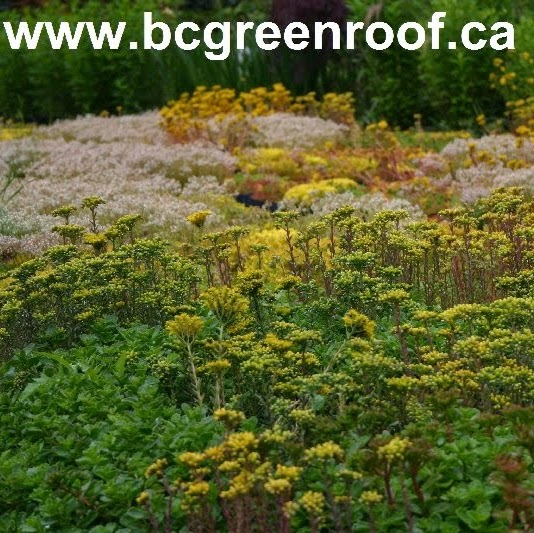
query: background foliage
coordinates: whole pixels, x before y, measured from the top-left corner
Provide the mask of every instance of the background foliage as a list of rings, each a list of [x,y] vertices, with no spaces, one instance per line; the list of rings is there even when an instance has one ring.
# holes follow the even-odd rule
[[[313,82],[313,87],[295,87],[291,61],[285,58],[276,69],[271,57],[251,44],[245,55],[233,54],[224,62],[206,60],[202,50],[184,53],[172,48],[162,52],[138,50],[94,51],[86,43],[76,51],[50,51],[42,47],[35,51],[10,51],[2,31],[0,38],[0,115],[27,121],[47,121],[79,114],[123,111],[132,112],[158,107],[182,93],[201,85],[215,85],[244,90],[281,81],[291,89],[341,92],[352,91],[357,99],[362,120],[369,121],[385,118],[392,124],[405,127],[413,124],[413,115],[420,112],[426,125],[438,127],[471,125],[476,115],[499,116],[503,109],[503,96],[488,83],[496,52],[490,49],[474,52],[423,49],[417,52],[408,52],[396,46],[382,52],[372,51],[362,40],[356,51],[340,53],[332,59],[320,79]],[[124,21],[128,22],[126,40],[137,39],[142,32],[142,12],[154,11],[154,18],[175,26],[181,20],[195,20],[201,24],[217,20],[268,20],[269,2],[188,2],[181,5],[171,4],[166,6],[154,1],[115,0],[111,2],[58,3],[50,2],[39,8],[0,13],[0,20],[55,21],[63,20]],[[442,37],[444,42],[457,39],[461,28],[466,22],[476,20],[490,24],[498,20],[506,20],[517,24],[518,50],[534,52],[534,39],[531,32],[534,16],[532,4],[519,0],[491,1],[471,0],[465,2],[457,0],[387,0],[377,18],[397,27],[407,20],[415,20],[426,25],[433,11],[447,11],[447,25]],[[349,0],[350,18],[363,21],[374,0]]]

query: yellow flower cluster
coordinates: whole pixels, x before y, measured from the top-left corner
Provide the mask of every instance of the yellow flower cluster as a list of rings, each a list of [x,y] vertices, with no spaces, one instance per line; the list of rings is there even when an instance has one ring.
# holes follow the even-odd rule
[[[283,430],[275,426],[275,428],[265,430],[261,435],[261,441],[268,444],[283,444],[291,440],[294,436],[293,432],[287,430]]]
[[[316,460],[323,461],[331,459],[342,460],[344,456],[343,449],[337,444],[330,441],[318,445],[307,450],[306,451],[304,456],[306,461],[312,461]]]
[[[376,324],[363,314],[354,309],[350,309],[343,317],[343,322],[350,336],[356,336],[368,339],[372,338],[374,334]]]
[[[236,289],[223,286],[221,287],[213,287],[204,292],[201,296],[201,299],[206,306],[215,316],[220,322],[226,326],[231,326],[236,329],[246,324],[247,319],[246,314],[249,307],[249,303],[247,299],[239,293]]]
[[[394,389],[409,391],[413,393],[462,390],[466,398],[476,398],[482,394],[488,397],[497,411],[510,403],[531,402],[532,395],[528,390],[534,383],[534,371],[528,366],[521,366],[523,355],[534,346],[534,334],[530,328],[526,329],[524,320],[534,312],[534,304],[530,298],[522,299],[511,297],[486,305],[476,304],[461,304],[439,313],[415,312],[413,319],[416,323],[423,323],[424,327],[416,328],[405,326],[405,330],[417,343],[421,342],[419,363],[411,366],[412,375],[388,378],[387,384]],[[433,344],[449,346],[447,350],[436,350],[425,344],[430,340]],[[515,322],[522,325],[517,331],[509,326]],[[476,327],[479,334],[472,334]]]
[[[168,465],[168,460],[164,458],[162,459],[158,459],[146,469],[145,473],[145,477],[149,477],[154,476],[161,477],[165,469]]]
[[[198,481],[190,483],[184,485],[185,491],[184,489],[185,495],[191,497],[196,498],[207,495],[211,487],[208,482],[202,481]]]
[[[178,460],[191,468],[196,468],[203,462],[204,458],[203,454],[196,452],[184,452],[178,456]]]
[[[32,133],[33,127],[30,125],[13,123],[13,122],[9,120],[4,122],[1,116],[0,119],[0,141],[5,141],[17,139],[28,136]]]
[[[302,495],[298,501],[299,505],[308,513],[314,516],[319,516],[323,513],[326,502],[325,496],[323,494],[316,491],[307,491]]]
[[[245,451],[249,451],[257,448],[258,444],[258,439],[253,433],[249,432],[243,432],[239,433],[234,433],[229,436],[225,443],[225,448],[233,454],[240,453]]]
[[[386,460],[389,464],[396,460],[402,459],[405,453],[409,448],[412,444],[410,440],[406,438],[394,437],[386,444],[378,448],[377,453],[378,457]]]
[[[337,178],[335,179],[328,179],[321,181],[296,185],[287,190],[284,196],[284,200],[293,202],[297,207],[309,207],[312,201],[323,196],[328,193],[336,193],[348,191],[361,192],[361,187],[353,180],[346,178]]]
[[[232,500],[250,493],[256,485],[264,480],[266,476],[269,464],[265,464],[263,465],[259,465],[254,471],[246,470],[241,471],[230,480],[228,488],[220,492],[220,497],[224,499]]]
[[[204,325],[204,322],[202,318],[196,315],[192,315],[185,313],[181,313],[172,320],[166,322],[166,328],[168,332],[183,342],[191,342],[198,334],[202,329]]]
[[[507,53],[506,58],[495,58],[494,63],[494,70],[490,75],[490,80],[493,87],[501,93],[507,102],[508,112],[513,131],[521,138],[528,138],[534,141],[534,98],[532,94],[534,86],[534,76],[533,72],[534,58],[529,52],[512,50]]]
[[[383,496],[376,491],[372,490],[374,491],[364,491],[361,495],[359,499],[360,503],[367,505],[371,505],[379,503],[383,500]]]
[[[532,143],[534,140],[534,97],[530,97],[526,98],[507,102],[508,111],[509,115],[513,122],[515,128],[514,132],[519,137],[518,142],[522,139],[529,139]]]
[[[509,95],[524,93],[534,86],[534,77],[532,74],[532,67],[534,64],[534,59],[529,52],[522,52],[518,54],[515,50],[510,52],[506,61],[501,58],[494,59],[493,65],[495,70],[490,75],[490,79],[493,88],[506,87]],[[507,63],[512,63],[512,70]]]
[[[199,371],[202,371],[215,374],[223,374],[227,370],[231,368],[231,362],[227,359],[224,358],[220,359],[216,359],[212,361],[207,362],[200,367],[199,366]]]
[[[281,478],[286,479],[292,482],[296,481],[299,477],[303,469],[301,467],[282,465],[276,465],[275,478]]]
[[[226,427],[230,428],[234,428],[238,426],[242,422],[245,420],[245,416],[242,412],[230,409],[225,408],[221,408],[214,411],[213,418],[218,421],[223,423]]]
[[[232,145],[231,135],[246,128],[246,117],[263,116],[279,112],[318,116],[346,124],[354,124],[354,102],[351,94],[326,94],[322,100],[316,99],[315,93],[294,97],[282,84],[277,83],[270,89],[260,87],[239,94],[233,89],[224,88],[220,86],[206,87],[199,87],[191,94],[185,93],[176,101],[171,102],[160,111],[163,125],[177,141],[184,142],[205,138]],[[218,138],[214,139],[210,130],[210,121],[220,125],[224,123],[226,127],[224,133],[219,132]]]
[[[279,337],[270,331],[265,337],[264,341],[268,347],[276,351],[285,351],[292,347],[293,343],[292,341],[286,339],[282,339],[278,338]]]
[[[146,491],[142,491],[136,499],[136,503],[139,505],[144,505],[148,502],[150,497],[148,492]]]
[[[198,228],[202,228],[204,225],[208,216],[209,216],[213,213],[208,210],[201,210],[203,211],[198,211],[191,214],[186,217],[186,220]]]
[[[289,413],[289,417],[296,422],[301,425],[312,424],[316,418],[316,416],[311,409],[294,409]]]
[[[321,148],[302,150],[291,150],[283,148],[262,147],[260,148],[239,150],[234,154],[238,156],[240,170],[247,175],[274,175],[295,183],[310,182],[318,182],[322,180],[341,180],[348,179],[362,181],[379,167],[379,162],[374,156],[373,152],[342,147],[334,149],[330,148]]]
[[[280,479],[269,479],[264,485],[266,491],[271,494],[275,495],[279,495],[287,493],[290,491],[292,486],[290,481],[281,477]]]
[[[210,484],[206,481],[199,479],[182,483],[178,485],[183,494],[181,504],[183,511],[190,513],[195,513],[210,492]]]

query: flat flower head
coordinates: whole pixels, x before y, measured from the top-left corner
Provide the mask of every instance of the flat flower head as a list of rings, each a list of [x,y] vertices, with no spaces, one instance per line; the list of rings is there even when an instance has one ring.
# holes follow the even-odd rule
[[[360,503],[368,505],[373,505],[377,503],[379,503],[383,500],[383,496],[376,491],[372,490],[374,491],[364,491],[361,495],[359,499]]]
[[[267,492],[274,495],[280,495],[289,493],[292,487],[291,482],[287,479],[281,478],[279,479],[271,479],[264,484],[264,487]]]
[[[325,496],[321,493],[314,491],[308,491],[303,494],[299,500],[299,503],[302,508],[310,514],[315,516],[319,516],[323,513],[326,501]]]
[[[224,286],[222,287],[213,287],[204,292],[201,296],[201,299],[211,312],[222,322],[226,325],[232,325],[244,320],[249,307],[248,299],[239,293],[236,289]]]
[[[154,463],[149,466],[145,472],[145,477],[150,478],[148,477],[154,476],[161,477],[164,471],[168,464],[168,460],[164,458],[162,459],[157,459]]]
[[[227,371],[227,370],[231,368],[231,363],[226,359],[215,359],[217,360],[210,361],[200,367],[199,366],[199,371],[202,371],[213,374],[220,375]]]
[[[320,460],[321,461],[332,459],[342,460],[344,456],[344,452],[342,448],[337,444],[333,442],[329,441],[318,445],[305,451],[305,459],[308,461]]]
[[[227,448],[233,452],[238,452],[242,454],[247,453],[256,449],[258,445],[258,439],[253,433],[249,432],[242,432],[238,433],[234,433],[230,435],[225,443]]]
[[[210,487],[209,483],[205,481],[197,481],[186,484],[184,488],[185,488],[184,492],[189,496],[198,498],[206,495],[209,493]]]
[[[149,500],[150,499],[149,494],[147,491],[142,491],[136,499],[136,503],[139,505],[145,505]]]
[[[213,213],[208,210],[197,211],[197,212],[193,213],[186,217],[186,220],[196,227],[201,228],[203,227],[205,223],[207,218]]]
[[[388,463],[392,463],[393,461],[402,459],[404,455],[411,445],[412,444],[410,440],[406,438],[395,437],[390,440],[390,442],[378,448],[377,454],[380,459],[385,459]]]
[[[289,466],[277,464],[275,474],[275,478],[281,478],[286,479],[292,482],[296,481],[299,477],[303,469],[301,467],[293,466]]]
[[[171,320],[166,323],[166,328],[169,333],[181,340],[186,340],[191,339],[197,336],[204,326],[204,322],[201,317],[185,313],[181,313]]]
[[[204,454],[196,452],[184,452],[178,456],[178,460],[186,465],[191,468],[197,468],[205,459]]]
[[[84,208],[91,209],[96,209],[97,207],[106,203],[101,197],[97,196],[90,196],[92,197],[87,197],[83,199],[81,206]]]
[[[372,338],[375,330],[375,322],[371,320],[363,314],[351,308],[343,317],[343,322],[349,333],[353,336],[361,337],[367,339]]]
[[[215,411],[213,415],[214,419],[226,425],[227,427],[232,428],[236,427],[245,420],[245,416],[242,412],[230,409],[224,408],[220,408]]]

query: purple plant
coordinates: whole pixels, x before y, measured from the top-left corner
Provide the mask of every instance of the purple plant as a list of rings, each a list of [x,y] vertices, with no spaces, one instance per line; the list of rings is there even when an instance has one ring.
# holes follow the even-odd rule
[[[270,19],[284,30],[291,22],[302,22],[308,26],[310,33],[310,44],[307,49],[290,55],[287,50],[277,55],[277,67],[284,72],[293,72],[293,83],[300,88],[310,88],[326,65],[332,53],[333,44],[331,34],[328,30],[323,33],[323,50],[314,50],[314,22],[334,22],[343,27],[347,20],[348,10],[344,0],[273,0]]]

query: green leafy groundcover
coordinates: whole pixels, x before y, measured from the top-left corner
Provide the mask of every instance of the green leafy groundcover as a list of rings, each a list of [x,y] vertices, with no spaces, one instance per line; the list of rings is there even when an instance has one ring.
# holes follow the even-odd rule
[[[84,530],[91,529],[95,531],[142,530],[146,528],[146,512],[136,504],[135,499],[144,486],[144,472],[153,455],[173,454],[188,449],[200,449],[212,442],[221,432],[221,427],[199,409],[177,407],[163,391],[160,381],[149,369],[150,354],[161,354],[163,339],[161,330],[138,326],[123,330],[110,321],[102,324],[95,334],[84,337],[79,348],[62,352],[41,352],[32,346],[23,351],[3,370],[1,400],[2,450],[0,462],[0,530],[5,531]],[[136,364],[128,364],[127,357],[134,349],[147,355]],[[19,384],[26,372],[36,376],[25,386]]]

